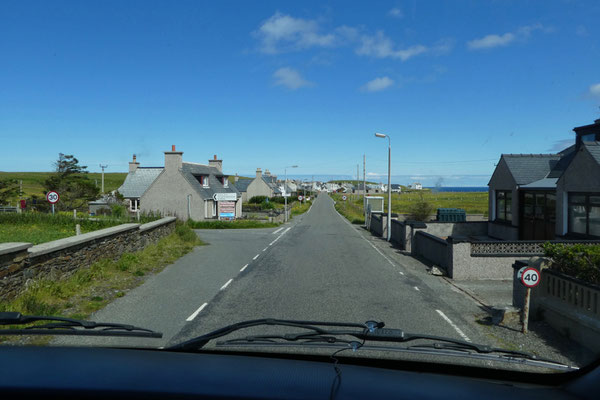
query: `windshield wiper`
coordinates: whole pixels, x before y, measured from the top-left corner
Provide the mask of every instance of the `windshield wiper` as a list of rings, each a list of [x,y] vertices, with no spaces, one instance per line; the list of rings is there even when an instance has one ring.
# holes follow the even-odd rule
[[[18,312],[0,312],[0,326],[23,325],[41,321],[55,321],[57,322],[39,325],[35,325],[18,329],[0,329],[0,335],[72,335],[95,336],[112,336],[135,337],[162,338],[162,333],[156,332],[149,329],[142,328],[131,325],[116,323],[102,323],[91,321],[51,316],[43,316],[23,315]]]
[[[494,355],[494,359],[517,359],[552,364],[567,368],[569,367],[561,363],[524,352],[493,347],[441,336],[407,333],[400,329],[394,329],[384,328],[384,322],[368,321],[363,324],[357,323],[341,323],[289,320],[267,319],[259,319],[233,324],[171,347],[166,350],[191,351],[199,349],[212,340],[228,335],[233,332],[242,329],[262,325],[287,326],[307,329],[308,332],[260,335],[251,335],[217,342],[217,346],[254,345],[284,345],[292,343],[297,345],[306,344],[341,344],[355,350],[364,346],[366,342],[383,342],[402,343],[422,340],[434,343],[419,343],[396,349],[410,351],[421,350],[433,352],[442,352],[449,355],[471,354]],[[356,329],[331,330],[326,327],[343,328],[360,328]]]

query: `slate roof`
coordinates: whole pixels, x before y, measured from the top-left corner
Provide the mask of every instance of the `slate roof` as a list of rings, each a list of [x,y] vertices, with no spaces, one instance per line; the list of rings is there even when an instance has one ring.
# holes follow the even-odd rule
[[[502,154],[502,155],[517,185],[525,185],[546,177],[556,166],[561,157],[559,154]]]
[[[239,192],[247,192],[247,189],[251,182],[252,184],[253,180],[254,179],[239,179],[238,181],[234,183],[234,185]]]
[[[163,170],[163,167],[139,167],[132,173],[128,173],[123,184],[117,191],[126,198],[140,198],[142,195],[154,181]]]
[[[276,177],[274,176],[262,176],[263,181],[273,190],[274,194],[280,194],[282,193],[278,186]]]
[[[600,142],[586,142],[588,143],[584,143],[584,145],[598,164],[600,164]]]
[[[554,189],[556,188],[556,184],[558,180],[558,176],[557,178],[543,178],[539,180],[525,185],[521,185],[520,188],[529,189]]]
[[[228,187],[224,187],[222,183],[216,178],[222,176],[226,178],[228,177],[215,167],[200,164],[188,163],[183,162],[182,165],[182,174],[190,184],[195,191],[204,199],[212,199],[214,193],[237,193],[239,198],[239,192],[234,185],[228,185]],[[196,176],[203,176],[209,176],[209,183],[208,187],[202,186]]]

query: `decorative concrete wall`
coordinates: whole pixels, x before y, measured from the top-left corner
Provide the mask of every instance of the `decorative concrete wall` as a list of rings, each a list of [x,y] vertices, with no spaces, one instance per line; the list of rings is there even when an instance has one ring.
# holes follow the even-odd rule
[[[413,221],[392,221],[392,235],[391,240],[395,243],[402,249],[411,252],[415,234],[420,231],[445,239],[450,236],[458,237],[481,236],[487,234],[487,221],[447,222],[443,222],[431,221],[427,222]]]
[[[43,278],[52,279],[61,279],[67,277],[81,268],[87,268],[100,259],[110,259],[115,260],[125,253],[140,250],[149,245],[174,232],[176,217],[168,217],[146,224],[125,224],[37,245],[33,245],[29,243],[7,243],[0,245],[0,298],[5,299],[13,298],[23,290],[31,280]]]

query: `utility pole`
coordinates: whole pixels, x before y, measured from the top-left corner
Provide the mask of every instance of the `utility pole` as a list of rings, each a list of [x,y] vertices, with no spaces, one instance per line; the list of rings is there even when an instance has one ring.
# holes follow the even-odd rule
[[[357,183],[357,187],[360,189],[359,180],[359,164],[357,164],[357,173],[356,177],[357,177],[356,181]],[[360,196],[360,190],[358,192],[358,196]],[[363,186],[363,193],[365,189]]]
[[[101,189],[101,193],[104,194],[104,169],[108,167],[108,165],[104,165],[100,164],[100,168],[102,169]]]
[[[363,185],[365,189],[366,187],[366,156],[367,155],[363,154]],[[363,194],[363,209],[366,216],[366,190]]]

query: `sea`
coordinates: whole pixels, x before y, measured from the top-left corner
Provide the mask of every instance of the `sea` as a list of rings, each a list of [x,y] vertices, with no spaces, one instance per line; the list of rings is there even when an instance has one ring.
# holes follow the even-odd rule
[[[427,189],[431,189],[432,191],[445,192],[488,192],[488,188],[487,186],[481,187],[446,187],[440,186],[442,187],[426,187]]]

